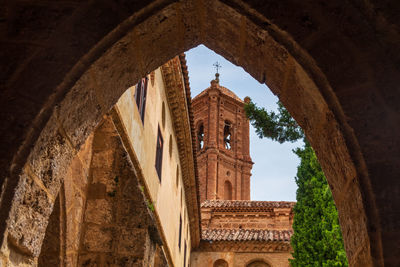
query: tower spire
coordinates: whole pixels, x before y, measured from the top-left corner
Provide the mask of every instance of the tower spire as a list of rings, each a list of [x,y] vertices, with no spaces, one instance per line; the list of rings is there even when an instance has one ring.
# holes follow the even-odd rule
[[[219,73],[219,69],[223,67],[219,64],[218,60],[217,62],[212,65],[214,66],[216,70],[215,79],[218,84],[219,82],[219,78],[220,74]]]

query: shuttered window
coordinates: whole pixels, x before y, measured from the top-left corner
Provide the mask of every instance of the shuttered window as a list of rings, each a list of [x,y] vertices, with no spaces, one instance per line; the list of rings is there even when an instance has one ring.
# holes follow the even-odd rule
[[[148,79],[147,77],[141,79],[136,86],[135,97],[136,102],[140,116],[141,117],[142,123],[144,123],[144,119],[145,109],[146,104],[147,90]]]
[[[181,248],[181,243],[182,227],[182,218],[180,214],[179,227],[179,232],[178,245],[180,251]]]
[[[156,154],[155,167],[160,181],[161,183],[162,166],[163,148],[163,140],[160,129],[158,126],[157,144],[156,149]]]

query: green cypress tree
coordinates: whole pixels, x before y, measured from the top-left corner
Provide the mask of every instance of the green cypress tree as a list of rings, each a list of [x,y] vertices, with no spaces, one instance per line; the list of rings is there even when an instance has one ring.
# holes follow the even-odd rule
[[[346,255],[344,249],[342,237],[338,219],[338,214],[332,196],[332,194],[320,165],[312,148],[306,141],[304,148],[299,148],[294,151],[301,159],[297,173],[296,182],[298,186],[296,197],[297,202],[294,208],[294,220],[293,224],[294,234],[291,239],[291,243],[294,250],[292,254],[293,258],[290,262],[293,267],[313,266],[320,267],[343,266],[348,266]]]
[[[305,138],[301,129],[280,102],[278,102],[278,113],[269,112],[263,108],[259,108],[252,101],[244,106],[247,116],[256,130],[256,132],[260,138],[268,138],[282,143],[287,141],[292,142],[303,138],[305,144],[303,148],[299,148],[294,151],[301,159],[300,165],[298,167],[296,181],[298,188],[296,196],[297,202],[294,208],[295,215],[293,224],[294,234],[291,240],[293,251],[292,255],[293,259],[289,260],[293,267],[313,266],[317,267],[344,266],[348,266],[347,260],[338,219],[338,214],[332,196],[331,191],[328,185],[320,165],[312,148]]]

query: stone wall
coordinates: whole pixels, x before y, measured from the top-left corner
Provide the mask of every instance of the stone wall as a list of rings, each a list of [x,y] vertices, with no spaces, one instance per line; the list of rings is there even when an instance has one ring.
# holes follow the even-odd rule
[[[149,81],[144,123],[138,115],[135,99],[135,87],[128,89],[108,116],[104,117],[94,132],[87,140],[73,159],[65,175],[64,183],[55,204],[45,236],[43,250],[39,258],[39,265],[66,266],[94,266],[99,265],[136,266],[165,266],[168,260],[170,265],[180,266],[186,256],[187,263],[190,259],[191,243],[184,180],[188,167],[180,160],[181,154],[176,140],[174,124],[166,94],[166,88],[161,68],[153,71]],[[164,138],[162,174],[161,180],[155,172],[155,143],[158,126]],[[182,221],[181,233],[178,232],[180,217]],[[180,245],[177,239],[181,235]],[[191,139],[187,140],[191,144]]]
[[[132,164],[110,117],[104,120],[74,158],[71,165],[66,174],[64,185],[56,201],[45,236],[42,250],[38,262],[39,266],[102,266],[106,265],[127,266],[166,266],[166,259],[162,247],[162,243],[156,221],[149,207]]]
[[[81,228],[79,247],[78,266],[102,266],[106,265],[127,266],[153,266],[156,247],[162,245],[155,226],[154,219],[142,193],[132,164],[127,153],[123,148],[120,138],[111,120],[109,119],[103,122],[95,133],[93,141],[93,152],[86,200],[83,221]],[[79,240],[79,236],[74,237]]]

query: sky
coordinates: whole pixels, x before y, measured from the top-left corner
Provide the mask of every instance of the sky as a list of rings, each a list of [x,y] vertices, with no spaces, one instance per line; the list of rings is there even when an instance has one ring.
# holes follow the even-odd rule
[[[259,139],[255,132],[255,130],[251,125],[250,130],[250,153],[254,163],[252,171],[251,182],[251,200],[282,201],[295,201],[297,186],[294,179],[300,160],[292,151],[294,148],[302,146],[302,142],[280,144],[277,142],[266,139]],[[217,60],[222,67],[219,71],[220,75],[220,85],[224,86],[232,91],[242,99],[247,95],[259,106],[265,107],[269,110],[277,110],[277,103],[278,99],[269,89],[265,84],[261,84],[241,68],[231,63],[211,50],[201,45],[186,52],[186,57],[189,75],[192,98],[210,86],[210,81],[215,78],[215,67],[212,66]]]

